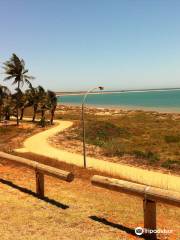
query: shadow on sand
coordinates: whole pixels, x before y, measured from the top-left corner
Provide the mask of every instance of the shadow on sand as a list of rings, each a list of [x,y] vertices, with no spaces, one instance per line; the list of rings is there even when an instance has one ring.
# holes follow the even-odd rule
[[[138,237],[136,238],[146,239],[148,239],[144,237],[146,236],[138,236],[135,234],[135,230],[124,226],[122,225],[111,222],[104,218],[99,217],[95,216],[90,216],[88,217],[94,221],[96,221],[105,225],[118,229],[132,235]]]
[[[17,185],[10,181],[6,180],[0,178],[0,183],[7,185],[18,190],[22,192],[30,195],[34,197],[44,201],[52,205],[62,209],[66,209],[70,207],[69,206],[56,201],[52,199],[50,199],[47,197],[41,197],[34,192],[23,187],[21,187]]]

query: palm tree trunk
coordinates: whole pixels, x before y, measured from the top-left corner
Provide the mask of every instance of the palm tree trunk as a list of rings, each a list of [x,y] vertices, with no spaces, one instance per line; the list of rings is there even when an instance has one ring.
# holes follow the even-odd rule
[[[33,117],[32,122],[34,122],[36,117],[37,109],[37,105],[34,105],[33,109],[34,109]]]
[[[10,115],[7,111],[5,114],[5,120],[10,120]]]
[[[43,108],[41,111],[41,127],[45,127],[45,110]]]
[[[19,126],[19,110],[17,105],[16,112],[17,110],[16,118],[17,126]]]
[[[54,110],[51,110],[51,121],[50,119],[51,126],[53,124],[54,114]]]
[[[42,109],[41,114],[42,119],[46,118],[45,117],[45,111],[43,110]]]
[[[19,102],[19,98],[18,96],[18,100],[16,108],[17,114],[16,116],[17,126],[19,126],[19,110],[18,106]],[[20,82],[18,80],[18,91],[20,88]]]
[[[0,105],[0,122],[2,119],[2,105]]]
[[[23,120],[24,112],[25,108],[24,107],[21,109],[21,113],[20,120]]]
[[[55,109],[56,111],[56,106],[54,106],[51,111],[51,121],[50,119],[51,126],[53,123],[54,117]]]

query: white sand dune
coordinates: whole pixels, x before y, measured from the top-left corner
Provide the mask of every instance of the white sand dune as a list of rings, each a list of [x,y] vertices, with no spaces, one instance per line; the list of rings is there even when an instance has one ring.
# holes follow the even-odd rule
[[[139,183],[161,188],[166,189],[172,190],[180,192],[180,177],[169,174],[165,174],[158,172],[146,170],[139,168],[130,166],[123,164],[119,164],[98,159],[90,157],[87,157],[87,167],[102,171],[119,177],[120,178]],[[15,151],[20,152],[29,152],[47,157],[61,161],[79,166],[83,166],[83,156],[80,154],[73,153],[57,148],[53,147],[48,141],[49,138],[58,133],[63,131],[68,128],[72,126],[73,123],[70,121],[64,121],[60,120],[55,122],[57,123],[54,127],[40,133],[34,135],[25,140],[24,144],[24,148],[20,149],[16,149]]]

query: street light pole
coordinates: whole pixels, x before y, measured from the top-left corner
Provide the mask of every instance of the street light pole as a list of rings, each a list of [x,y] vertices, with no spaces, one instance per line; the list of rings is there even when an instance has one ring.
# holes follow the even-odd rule
[[[87,91],[83,98],[82,105],[82,120],[83,136],[83,150],[84,164],[84,168],[86,168],[86,151],[85,136],[85,125],[84,110],[85,102],[88,95],[90,93],[97,89],[101,90],[101,92],[104,88],[100,86],[101,87],[96,87]]]

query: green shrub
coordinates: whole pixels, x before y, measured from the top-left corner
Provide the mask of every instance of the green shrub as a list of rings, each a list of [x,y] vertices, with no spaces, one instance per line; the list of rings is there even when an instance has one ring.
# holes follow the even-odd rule
[[[134,154],[136,158],[145,158],[146,156],[147,155],[143,152],[138,150],[134,150],[136,151],[133,151],[133,156]]]
[[[127,130],[128,129],[122,128],[112,123],[105,121],[89,121],[87,122],[86,123],[86,134],[87,140],[91,143],[98,141],[107,141],[116,138],[123,137],[127,137],[129,134]]]
[[[170,159],[166,161],[161,164],[161,166],[168,169],[177,168],[179,169],[180,167],[180,161],[176,160],[170,160]]]
[[[165,141],[168,143],[175,143],[180,142],[180,136],[178,135],[169,135],[165,136]]]
[[[7,128],[5,127],[0,127],[0,132],[1,134],[5,134],[9,132]]]
[[[105,142],[105,141],[98,138],[96,138],[93,142],[92,140],[92,144],[100,147],[104,147],[106,143]]]
[[[46,126],[46,122],[45,118],[41,118],[40,122],[39,120],[39,124],[41,127],[45,127]]]
[[[124,147],[123,145],[118,143],[118,142],[114,140],[110,140],[110,141],[105,142],[103,146],[104,151],[105,155],[111,157],[116,156],[121,157],[125,154]]]
[[[159,160],[159,156],[155,153],[151,151],[144,152],[142,151],[136,150],[134,151],[133,152],[133,153],[137,159],[138,158],[147,160],[151,163],[154,163],[158,161]]]

